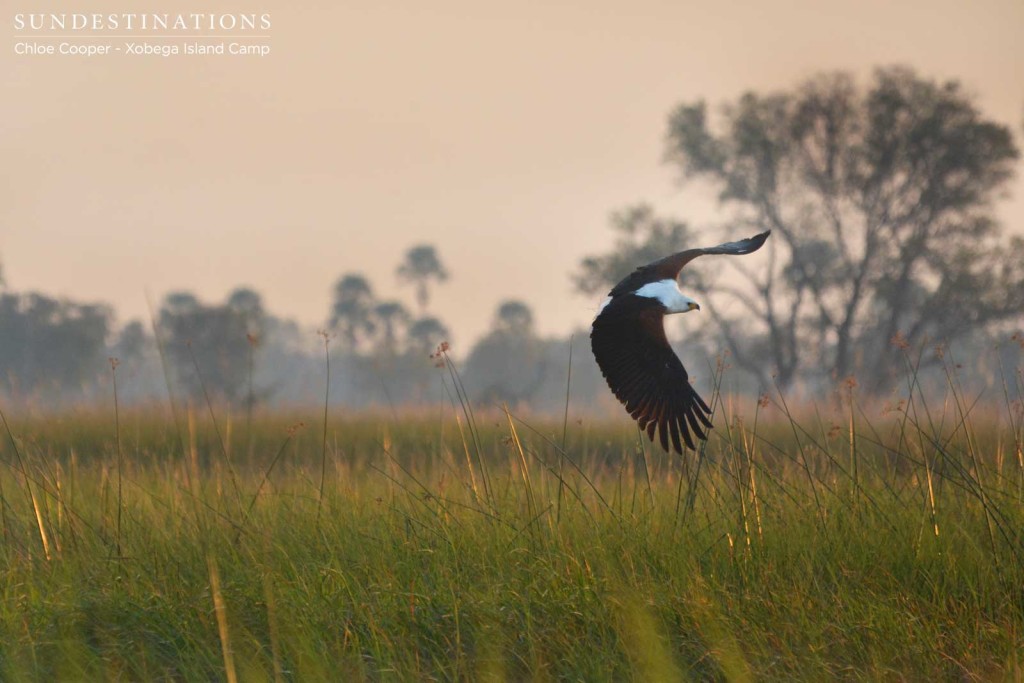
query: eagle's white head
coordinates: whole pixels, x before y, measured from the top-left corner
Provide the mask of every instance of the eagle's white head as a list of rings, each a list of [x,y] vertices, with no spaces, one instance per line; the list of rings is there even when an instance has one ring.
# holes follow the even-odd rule
[[[676,279],[665,279],[644,285],[636,290],[635,295],[645,297],[658,299],[666,308],[666,314],[683,313],[700,309],[699,304],[693,299],[679,291]]]

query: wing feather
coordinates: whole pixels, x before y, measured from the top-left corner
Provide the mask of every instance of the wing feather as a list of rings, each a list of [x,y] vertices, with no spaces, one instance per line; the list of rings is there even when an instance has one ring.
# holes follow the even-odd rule
[[[695,415],[695,411],[692,410],[685,413],[686,418],[689,423],[690,428],[699,439],[706,439],[706,435],[699,424]]]
[[[692,450],[696,450],[693,440],[687,427],[687,421],[684,415],[679,415],[677,421],[686,445]]]
[[[682,447],[680,441],[680,436],[678,426],[678,420],[674,415],[669,419],[668,424],[670,430],[673,446],[676,451],[680,453],[682,452]]]

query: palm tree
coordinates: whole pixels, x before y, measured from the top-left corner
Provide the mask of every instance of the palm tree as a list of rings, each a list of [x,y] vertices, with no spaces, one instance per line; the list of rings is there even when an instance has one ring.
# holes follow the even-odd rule
[[[333,329],[337,330],[347,342],[350,350],[355,352],[361,337],[372,334],[376,327],[372,316],[373,292],[368,280],[361,274],[349,273],[342,276],[337,282],[334,288],[334,297],[329,325]]]
[[[448,274],[441,262],[434,247],[430,245],[419,245],[411,248],[406,252],[405,261],[397,268],[396,273],[399,280],[403,282],[414,284],[416,288],[416,298],[422,315],[425,310],[429,301],[429,284],[431,280],[441,283],[448,279]]]

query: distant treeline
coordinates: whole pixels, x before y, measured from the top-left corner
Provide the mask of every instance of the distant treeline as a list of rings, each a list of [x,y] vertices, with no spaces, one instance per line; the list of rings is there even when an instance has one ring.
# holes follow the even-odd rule
[[[111,307],[56,299],[37,293],[4,292],[0,297],[0,388],[9,400],[32,407],[64,406],[111,399],[115,375],[122,406],[174,399],[201,405],[208,399],[243,410],[266,406],[298,406],[323,402],[357,408],[399,409],[449,402],[463,389],[476,402],[548,411],[564,408],[568,386],[572,403],[580,408],[611,400],[590,355],[585,331],[575,334],[570,383],[570,338],[541,338],[535,333],[531,309],[524,302],[508,300],[497,305],[491,329],[468,349],[439,350],[450,334],[447,324],[429,313],[430,285],[448,278],[434,247],[423,245],[410,249],[396,275],[414,286],[416,313],[400,301],[378,299],[369,280],[358,272],[341,275],[334,287],[332,305],[322,329],[306,328],[266,310],[259,292],[245,287],[236,288],[222,302],[204,302],[191,292],[172,292],[162,299],[153,322],[132,321],[118,328]]]
[[[37,293],[0,293],[0,392],[13,408],[52,408],[111,401],[115,372],[121,406],[165,402],[170,397],[202,408],[207,400],[242,411],[264,407],[298,407],[322,403],[326,396],[332,406],[397,410],[456,402],[461,389],[475,405],[509,406],[560,415],[568,396],[573,413],[612,410],[615,404],[590,354],[588,330],[580,329],[570,336],[542,338],[535,333],[530,307],[512,299],[498,305],[489,331],[466,351],[450,349],[438,354],[449,333],[444,323],[430,316],[412,317],[398,301],[377,302],[367,279],[350,273],[339,280],[332,324],[318,331],[266,312],[259,294],[250,288],[237,288],[221,303],[204,303],[188,292],[169,293],[163,300],[153,324],[133,321],[116,328],[111,307],[53,299]],[[1020,336],[999,347],[961,344],[955,349],[958,380],[971,389],[1000,390],[1004,378],[1012,399],[1019,396]],[[677,346],[695,382],[707,389],[721,372],[725,393],[754,393],[771,389],[734,365],[728,351],[718,351],[712,335],[698,335]],[[917,379],[927,386],[945,383],[940,353],[896,348],[910,362],[924,366]],[[791,387],[806,396],[827,393],[807,385]],[[358,287],[361,305],[352,307],[349,295]],[[849,384],[835,383],[832,392],[847,391]]]

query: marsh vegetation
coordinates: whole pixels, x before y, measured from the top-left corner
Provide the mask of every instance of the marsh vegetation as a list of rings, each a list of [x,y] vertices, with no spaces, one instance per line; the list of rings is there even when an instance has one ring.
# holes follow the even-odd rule
[[[661,453],[628,424],[568,416],[565,420],[525,418],[501,411],[477,411],[462,399],[456,373],[445,375],[452,401],[431,411],[350,415],[234,413],[214,405],[85,412],[7,416],[0,479],[4,602],[0,614],[0,669],[5,680],[158,679],[183,680],[509,680],[862,679],[935,677],[966,680],[1019,679],[1024,627],[1024,461],[1024,418],[1019,400],[980,404],[958,389],[955,365],[949,364],[946,392],[924,401],[913,382],[890,403],[860,400],[851,382],[843,400],[828,407],[794,406],[778,391],[753,400],[714,395],[716,429],[704,450],[681,459]]]

